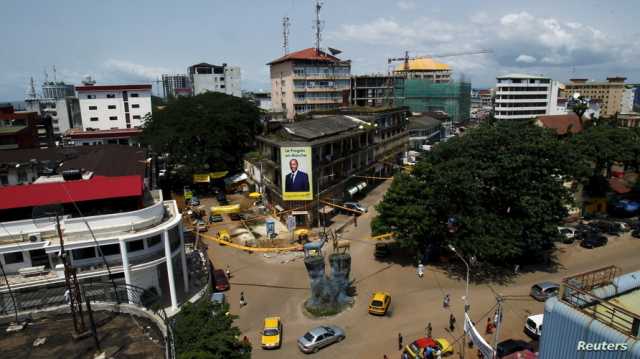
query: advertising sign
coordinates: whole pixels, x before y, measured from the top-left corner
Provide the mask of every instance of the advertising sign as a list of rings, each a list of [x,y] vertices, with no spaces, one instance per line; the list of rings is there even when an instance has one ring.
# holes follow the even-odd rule
[[[281,173],[282,195],[284,201],[313,200],[312,165],[312,154],[311,147],[281,147]]]

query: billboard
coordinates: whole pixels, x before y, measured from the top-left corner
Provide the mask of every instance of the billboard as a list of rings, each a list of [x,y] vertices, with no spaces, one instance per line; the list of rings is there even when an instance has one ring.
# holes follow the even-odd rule
[[[283,200],[288,201],[309,200],[313,200],[312,165],[312,152],[311,147],[281,147],[281,187]]]

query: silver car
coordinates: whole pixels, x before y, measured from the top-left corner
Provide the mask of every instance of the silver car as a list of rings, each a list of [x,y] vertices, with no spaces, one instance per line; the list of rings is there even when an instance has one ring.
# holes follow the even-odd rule
[[[539,301],[545,301],[549,298],[558,295],[560,289],[560,285],[552,282],[542,282],[538,283],[531,287],[530,295],[535,299]]]
[[[342,341],[345,337],[345,333],[344,330],[336,326],[319,326],[309,331],[298,339],[298,345],[301,351],[305,353],[317,352],[320,349],[333,343]]]

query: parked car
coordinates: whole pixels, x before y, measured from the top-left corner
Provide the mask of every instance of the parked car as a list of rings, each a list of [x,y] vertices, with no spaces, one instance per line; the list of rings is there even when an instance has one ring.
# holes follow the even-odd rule
[[[544,301],[549,298],[558,295],[560,289],[560,285],[552,282],[542,282],[536,284],[531,287],[530,295],[535,299],[539,301]]]
[[[536,340],[540,338],[542,332],[543,318],[543,314],[537,314],[528,317],[525,323],[524,330],[525,334]]]
[[[376,243],[375,246],[374,257],[380,259],[388,257],[391,254],[390,245],[387,243]]]
[[[354,215],[359,215],[363,213],[367,213],[368,210],[366,206],[364,206],[357,202],[344,202],[343,207],[356,211],[360,212],[361,213],[356,213],[352,211],[346,211],[347,213],[351,215],[356,214]]]
[[[559,232],[562,237],[562,242],[565,243],[569,244],[574,242],[576,234],[576,229],[569,227],[558,227]]]
[[[261,334],[261,345],[263,349],[269,349],[280,348],[282,341],[282,325],[280,317],[265,317],[264,324],[264,328]]]
[[[214,280],[215,290],[218,291],[225,291],[229,289],[230,287],[227,277],[223,269],[216,269],[213,274]]]
[[[210,215],[209,217],[209,221],[210,223],[223,222],[224,220],[223,216],[221,215]]]
[[[387,312],[391,301],[391,297],[389,293],[383,292],[374,292],[371,299],[370,303],[368,307],[368,313],[376,315],[382,315],[384,316]]]
[[[631,232],[631,236],[635,238],[640,238],[640,230],[638,229],[636,229]]]
[[[198,197],[194,196],[189,200],[189,205],[192,206],[198,206],[200,205],[200,201]]]
[[[310,330],[302,336],[298,338],[298,345],[301,351],[305,353],[317,352],[320,349],[333,343],[342,341],[346,336],[344,330],[336,326],[320,326]]]
[[[591,249],[602,246],[606,245],[608,241],[607,237],[603,235],[599,234],[590,234],[587,238],[583,239],[580,245],[585,248]]]
[[[526,350],[534,351],[532,346],[528,343],[522,340],[509,339],[499,343],[497,346],[497,357],[500,358],[519,351]]]
[[[239,215],[241,214],[235,213],[230,213],[229,216],[232,221],[238,221],[242,219],[243,218]]]

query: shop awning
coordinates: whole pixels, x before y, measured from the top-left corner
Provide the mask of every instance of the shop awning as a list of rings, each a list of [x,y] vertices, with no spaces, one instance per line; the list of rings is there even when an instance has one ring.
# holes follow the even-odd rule
[[[229,204],[231,205],[219,206],[214,206],[210,208],[211,212],[211,214],[225,214],[236,213],[240,212],[240,205],[238,204]]]
[[[248,175],[245,173],[241,173],[232,176],[224,180],[226,184],[233,184],[238,183],[244,181],[248,179]]]
[[[291,214],[295,216],[298,215],[307,215],[309,214],[308,211],[292,211]]]
[[[258,192],[252,192],[247,195],[251,198],[260,198],[261,196],[262,195]]]

